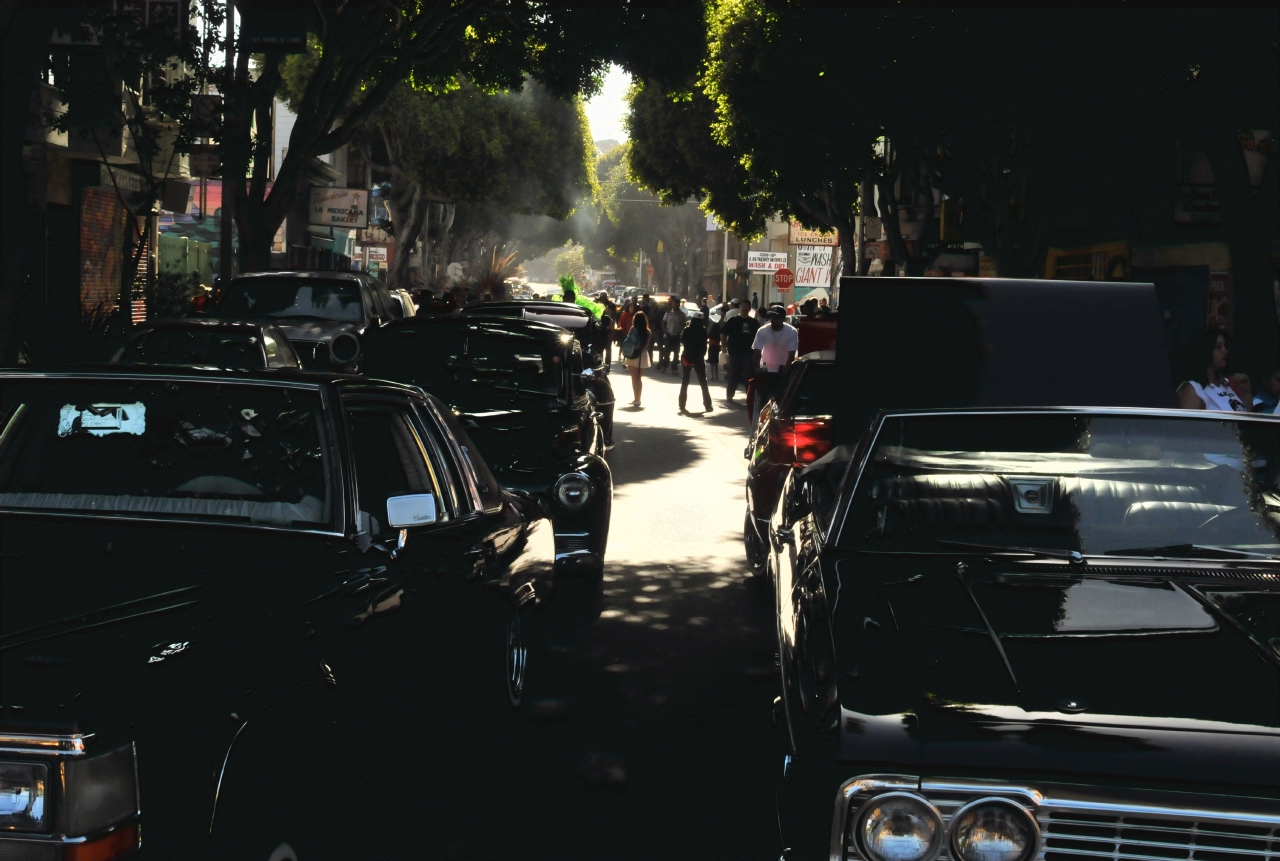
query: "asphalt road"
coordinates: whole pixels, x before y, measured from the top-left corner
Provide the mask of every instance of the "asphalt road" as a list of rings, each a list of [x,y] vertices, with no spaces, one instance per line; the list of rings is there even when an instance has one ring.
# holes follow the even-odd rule
[[[771,702],[777,692],[771,598],[750,576],[742,552],[745,422],[741,393],[732,413],[725,408],[723,384],[712,384],[715,411],[702,418],[677,415],[678,378],[647,373],[641,409],[620,406],[630,400],[630,379],[615,365],[613,381],[619,399],[611,456],[615,488],[602,611],[584,638],[529,666],[531,695],[495,741],[495,761],[468,775],[467,782],[492,780],[491,769],[504,775],[487,800],[428,841],[442,857],[549,859],[777,859],[779,846],[773,793],[781,774],[783,739],[771,723]],[[701,406],[701,396],[690,392],[690,407]]]

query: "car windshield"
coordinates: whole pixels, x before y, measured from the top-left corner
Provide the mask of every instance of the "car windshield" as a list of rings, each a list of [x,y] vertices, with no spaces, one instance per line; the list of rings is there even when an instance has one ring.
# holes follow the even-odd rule
[[[181,381],[6,381],[2,390],[3,425],[0,431],[0,509],[242,523],[278,526],[326,527],[333,520],[331,484],[332,468],[319,395],[313,391]]]
[[[1275,486],[1280,459],[1280,422],[1124,416],[919,416],[891,418],[882,427],[849,503],[841,543],[865,550],[936,551],[959,543],[1037,549],[1075,550],[1087,555],[1135,551],[1138,555],[1212,555],[1211,547],[1230,554],[1280,554],[1280,494]]]
[[[256,335],[246,332],[231,332],[212,330],[160,330],[142,333],[130,340],[113,361],[124,364],[206,366],[240,370],[256,370],[266,367],[263,346]]]
[[[359,287],[355,282],[334,280],[253,278],[234,281],[221,301],[217,311],[219,317],[235,319],[272,318],[310,318],[344,322],[363,323],[364,313]]]

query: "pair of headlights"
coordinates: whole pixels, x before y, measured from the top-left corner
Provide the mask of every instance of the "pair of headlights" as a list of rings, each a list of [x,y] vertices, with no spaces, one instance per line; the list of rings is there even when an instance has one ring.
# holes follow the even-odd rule
[[[862,807],[855,823],[856,835],[860,847],[869,861],[934,861],[949,836],[937,809],[923,798],[909,792],[892,792],[876,797]],[[950,850],[953,861],[1030,861],[1039,850],[1039,828],[1033,816],[1023,807],[1006,799],[985,797],[964,806],[952,818],[949,831]]]

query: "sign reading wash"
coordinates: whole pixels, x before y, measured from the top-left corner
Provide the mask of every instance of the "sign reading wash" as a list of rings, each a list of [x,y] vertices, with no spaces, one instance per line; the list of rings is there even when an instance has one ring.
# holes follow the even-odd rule
[[[311,186],[308,224],[317,226],[340,227],[358,229],[368,228],[368,190],[359,189]]]
[[[747,258],[749,272],[775,272],[788,266],[788,254],[781,252],[748,251]]]
[[[799,246],[796,250],[795,287],[827,287],[831,285],[832,246]]]

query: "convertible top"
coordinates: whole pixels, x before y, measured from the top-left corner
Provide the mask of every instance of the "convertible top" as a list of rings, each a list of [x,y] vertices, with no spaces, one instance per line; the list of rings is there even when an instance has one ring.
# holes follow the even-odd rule
[[[1103,406],[1175,408],[1177,404],[1154,284],[970,278],[910,278],[844,277],[842,283],[836,363],[843,395],[833,419],[833,443],[854,442],[880,410],[983,407]]]

